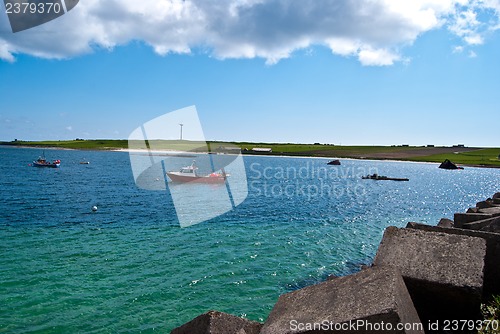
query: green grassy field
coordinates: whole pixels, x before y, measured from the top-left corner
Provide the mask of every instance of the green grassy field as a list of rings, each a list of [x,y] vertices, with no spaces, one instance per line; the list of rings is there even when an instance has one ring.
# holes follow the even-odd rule
[[[410,149],[408,147],[384,146],[342,146],[315,144],[291,144],[269,143],[253,143],[242,142],[233,144],[240,146],[242,149],[246,148],[250,149],[260,147],[272,148],[274,153],[298,153],[296,154],[307,153],[312,156],[326,154],[339,157],[349,157],[355,155],[369,155],[374,153],[397,152]]]
[[[68,140],[66,141],[24,141],[2,142],[0,144],[5,145],[20,146],[35,147],[60,148],[90,150],[105,150],[118,149],[122,148],[124,149],[128,148],[128,140]]]
[[[419,147],[383,146],[345,146],[323,145],[299,144],[251,144],[245,145],[242,143],[234,143],[244,149],[244,148],[263,147],[272,148],[273,154],[282,155],[312,156],[323,157],[351,158],[366,159],[389,159],[406,160],[404,156],[416,154],[423,148]]]
[[[466,152],[451,152],[457,150],[456,148],[447,148],[450,153],[425,154],[422,152],[443,151],[444,148],[407,147],[397,146],[350,146],[316,145],[290,144],[265,144],[237,143],[242,149],[256,147],[267,147],[272,148],[274,154],[309,156],[319,156],[345,158],[372,159],[387,159],[423,162],[434,162],[439,163],[448,159],[458,164],[483,166],[500,167],[500,161],[498,158],[500,154],[500,148],[473,148],[469,149],[465,148]]]
[[[436,162],[441,162],[447,159],[456,163],[468,165],[500,166],[500,161],[498,157],[500,153],[500,148],[489,148],[487,149],[480,149],[469,152],[465,152],[446,154],[438,154],[420,157],[411,158],[407,160],[413,161]]]
[[[144,149],[145,147],[144,141],[132,141],[129,148],[129,140],[119,140],[98,139],[94,140],[78,140],[56,141],[24,141],[0,142],[1,145],[49,148],[79,149],[82,150],[103,150],[126,149]],[[184,141],[174,140],[165,141],[161,140],[153,140],[148,142],[148,144],[152,149],[161,150],[195,151],[200,151],[204,149],[206,144],[205,142]]]
[[[236,142],[226,143],[214,141],[209,143],[212,150],[220,146],[230,145],[240,147],[244,154],[257,154],[251,151],[252,148],[272,148],[272,155],[303,156],[342,158],[370,159],[385,160],[383,159],[429,162],[441,162],[448,159],[458,164],[491,167],[500,167],[500,161],[498,157],[500,153],[500,148],[471,148],[437,147],[377,146],[341,146],[318,144],[267,143]],[[116,140],[99,139],[93,140],[45,141],[28,141],[0,142],[3,145],[38,147],[46,147],[88,150],[100,150],[123,149],[129,148],[129,142],[125,140]],[[151,148],[159,150],[163,149],[183,151],[204,151],[205,142],[197,142],[173,140],[169,141],[154,140],[147,143]],[[144,141],[133,142],[130,148],[144,148]]]

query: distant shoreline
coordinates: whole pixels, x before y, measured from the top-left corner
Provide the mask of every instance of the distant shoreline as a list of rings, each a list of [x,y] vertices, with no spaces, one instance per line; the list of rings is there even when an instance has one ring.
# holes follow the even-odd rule
[[[500,148],[474,148],[461,146],[445,147],[423,146],[340,146],[324,144],[294,144],[237,142],[229,143],[215,142],[207,142],[212,147],[216,146],[229,145],[239,147],[243,155],[301,157],[309,157],[331,159],[344,159],[386,161],[394,161],[440,163],[446,159],[450,160],[462,166],[486,168],[500,168],[500,161],[498,157],[500,153]],[[39,149],[84,150],[126,152],[147,152],[147,149],[129,149],[127,140],[72,140],[68,141],[41,141],[27,142],[23,141],[5,142],[0,142],[1,146]],[[172,153],[178,154],[197,153],[203,153],[189,151],[188,141],[157,141],[153,153],[157,154]],[[251,148],[270,148],[272,152],[254,152]],[[161,149],[163,143],[166,149]]]

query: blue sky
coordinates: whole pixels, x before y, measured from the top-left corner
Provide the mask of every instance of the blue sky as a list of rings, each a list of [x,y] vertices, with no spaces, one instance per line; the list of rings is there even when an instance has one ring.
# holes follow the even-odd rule
[[[373,1],[335,1],[223,0],[218,6],[201,1],[143,1],[150,9],[139,8],[135,1],[86,0],[62,17],[41,26],[13,34],[10,30],[7,17],[0,11],[0,140],[22,139],[27,140],[94,138],[126,138],[138,126],[165,113],[196,104],[206,138],[210,140],[323,143],[350,145],[433,144],[437,145],[500,146],[498,127],[500,123],[500,65],[499,1],[416,0],[405,2],[387,0]]]

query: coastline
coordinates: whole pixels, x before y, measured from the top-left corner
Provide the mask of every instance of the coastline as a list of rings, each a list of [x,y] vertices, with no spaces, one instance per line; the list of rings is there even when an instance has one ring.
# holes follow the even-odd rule
[[[242,156],[259,156],[301,158],[336,159],[372,161],[403,162],[438,164],[441,162],[432,159],[427,159],[417,154],[409,156],[405,158],[395,158],[393,153],[377,153],[366,156],[338,155],[333,155],[321,154],[321,151],[317,151],[311,154],[309,151],[299,152],[276,152],[264,153],[241,150]],[[85,148],[79,147],[72,148],[72,147],[48,145],[35,142],[28,144],[9,142],[0,142],[0,146],[6,147],[38,149],[61,150],[101,151],[132,153],[152,153],[158,155],[173,155],[198,154],[203,152],[192,152],[180,150],[164,149],[157,149],[153,151],[149,151],[144,149],[133,149],[121,147],[105,146]],[[476,168],[487,168],[500,169],[500,159],[497,164],[484,164],[457,162],[461,166]],[[486,149],[484,148],[469,148],[463,152],[471,152]],[[262,146],[262,143],[256,143],[255,146]],[[291,145],[301,146],[304,144],[288,144]],[[368,146],[358,146],[362,148],[371,148]],[[326,149],[323,153],[327,153]],[[393,147],[386,147],[388,149]],[[456,154],[459,152],[453,152]]]

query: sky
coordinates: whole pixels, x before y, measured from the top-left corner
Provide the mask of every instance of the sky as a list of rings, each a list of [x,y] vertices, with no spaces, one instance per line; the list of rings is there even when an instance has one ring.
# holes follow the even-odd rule
[[[461,145],[499,148],[500,99],[500,0],[165,0],[82,0],[70,11],[55,20],[24,31],[12,33],[3,2],[0,6],[0,140],[126,139],[137,127],[169,112],[195,105],[207,140],[267,142],[324,143],[339,145]]]

